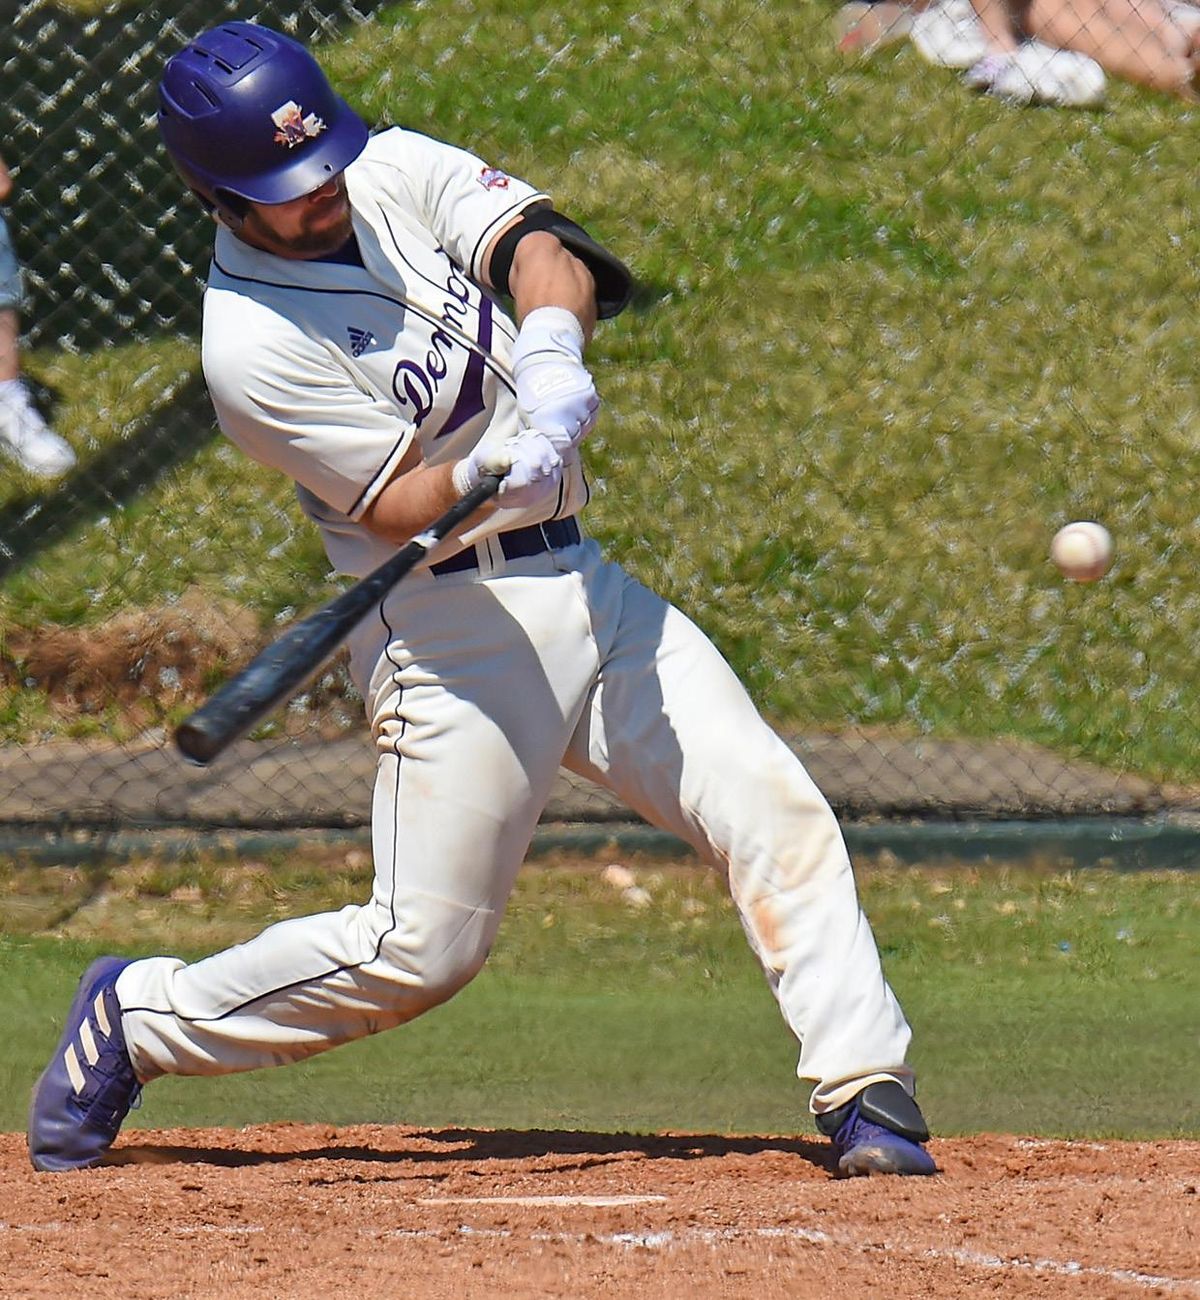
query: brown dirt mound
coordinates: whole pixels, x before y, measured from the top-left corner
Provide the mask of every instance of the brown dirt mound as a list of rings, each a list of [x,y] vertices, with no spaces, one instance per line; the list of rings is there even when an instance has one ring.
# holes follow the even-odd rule
[[[122,612],[98,626],[86,628],[50,626],[38,629],[14,629],[6,635],[2,668],[8,679],[33,683],[47,692],[62,709],[93,713],[115,704],[125,709],[146,698],[197,696],[223,668],[249,657],[257,647],[259,636],[255,615],[231,601],[215,601],[193,590],[171,605]]]
[[[55,714],[65,718],[114,711],[134,730],[157,724],[172,707],[198,705],[231,671],[247,663],[267,642],[254,613],[233,601],[213,598],[192,588],[177,601],[165,606],[123,611],[95,627],[48,626],[10,629],[0,642],[0,685],[28,684],[44,691]],[[347,657],[344,651],[334,658],[308,693],[307,712],[319,712],[333,702],[357,697],[348,678]],[[353,723],[360,723],[359,705],[354,712]]]
[[[930,1144],[942,1171],[935,1179],[834,1179],[829,1172],[827,1144],[801,1138],[575,1133],[276,1125],[239,1130],[131,1131],[122,1136],[111,1167],[67,1175],[33,1175],[19,1134],[0,1137],[0,1294],[36,1297],[118,1294],[124,1297],[362,1297],[395,1294],[427,1300],[604,1296],[668,1298],[880,1296],[937,1300],[965,1297],[1200,1297],[1200,1142],[1062,1142],[987,1135]]]

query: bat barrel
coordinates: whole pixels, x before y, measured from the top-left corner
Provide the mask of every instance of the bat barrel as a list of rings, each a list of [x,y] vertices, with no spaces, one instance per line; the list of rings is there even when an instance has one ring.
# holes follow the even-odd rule
[[[359,622],[407,572],[416,566],[436,543],[498,490],[501,480],[489,475],[420,535],[339,596],[287,630],[175,729],[174,739],[179,752],[193,764],[206,765],[277,706],[291,692],[313,675]]]

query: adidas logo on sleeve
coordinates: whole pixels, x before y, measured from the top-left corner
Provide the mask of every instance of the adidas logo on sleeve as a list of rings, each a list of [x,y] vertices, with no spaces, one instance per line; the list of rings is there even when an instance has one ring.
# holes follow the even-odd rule
[[[351,355],[356,359],[378,342],[371,331],[351,326],[347,328]]]

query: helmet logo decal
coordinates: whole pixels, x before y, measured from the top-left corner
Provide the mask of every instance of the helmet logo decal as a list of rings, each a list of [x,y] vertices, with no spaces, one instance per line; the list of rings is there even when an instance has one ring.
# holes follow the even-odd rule
[[[271,119],[278,129],[273,137],[275,142],[290,149],[310,138],[317,136],[327,128],[323,119],[312,113],[305,116],[302,107],[290,99],[271,114]]]

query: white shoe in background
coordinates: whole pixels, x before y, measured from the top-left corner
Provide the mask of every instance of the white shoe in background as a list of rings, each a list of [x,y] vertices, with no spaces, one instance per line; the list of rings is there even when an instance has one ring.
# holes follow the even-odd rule
[[[1041,104],[1059,107],[1091,108],[1100,106],[1105,99],[1106,79],[1103,70],[1097,62],[1078,52],[1058,49],[1036,41],[1028,41],[1012,53],[986,56],[965,73],[964,82],[969,87],[1016,105]]]
[[[1012,53],[990,53],[975,63],[963,73],[963,82],[970,89],[988,93],[996,82],[1009,70],[1014,57]]]
[[[992,48],[984,30],[969,0],[942,0],[914,16],[910,33],[910,41],[927,61],[938,66],[957,69],[968,69],[987,56]]]
[[[1188,37],[1194,37],[1200,30],[1200,7],[1192,3],[1188,3],[1183,0],[1166,0],[1164,7],[1171,22]]]
[[[64,439],[48,427],[36,408],[23,395],[20,399],[0,398],[0,448],[18,462],[28,472],[40,478],[57,478],[72,468],[76,462],[75,453]]]

